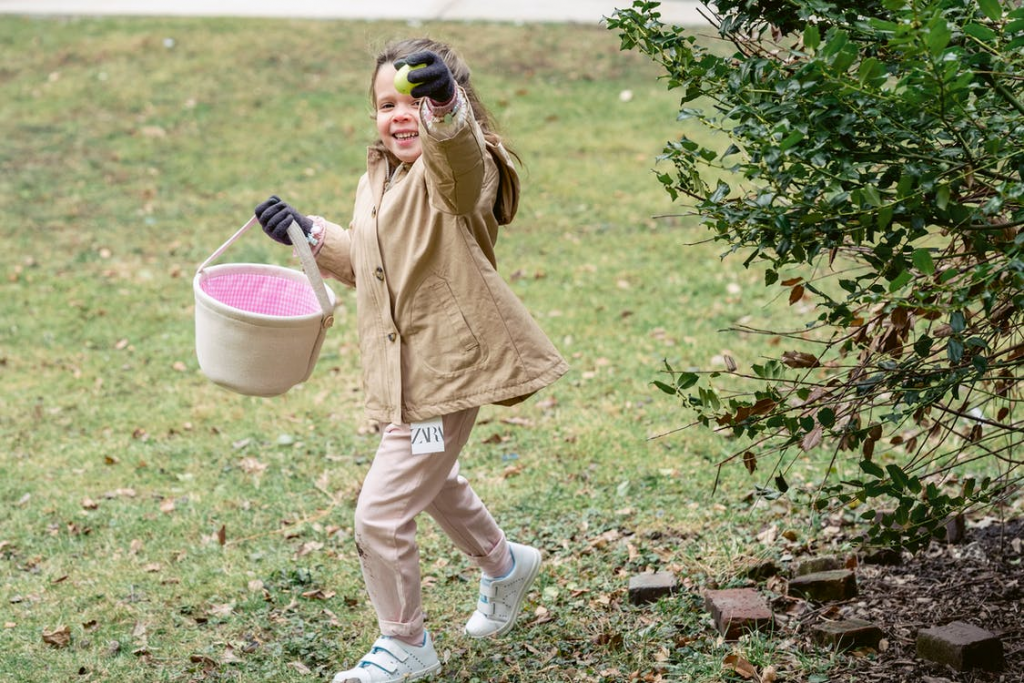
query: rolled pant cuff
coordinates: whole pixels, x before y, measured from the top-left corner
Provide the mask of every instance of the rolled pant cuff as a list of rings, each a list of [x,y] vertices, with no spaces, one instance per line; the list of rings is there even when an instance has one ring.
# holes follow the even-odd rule
[[[502,576],[510,570],[512,565],[508,542],[504,534],[502,534],[501,538],[486,556],[472,558],[477,565],[487,576],[495,577]]]
[[[386,636],[408,638],[419,637],[424,632],[424,620],[421,613],[409,623],[391,622],[380,620],[378,621],[381,634]]]

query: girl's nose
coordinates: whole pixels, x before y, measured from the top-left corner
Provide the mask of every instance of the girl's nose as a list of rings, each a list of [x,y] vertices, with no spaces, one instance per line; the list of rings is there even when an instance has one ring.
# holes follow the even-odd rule
[[[394,117],[400,119],[407,119],[415,117],[418,111],[418,107],[411,104],[400,104],[396,106]]]

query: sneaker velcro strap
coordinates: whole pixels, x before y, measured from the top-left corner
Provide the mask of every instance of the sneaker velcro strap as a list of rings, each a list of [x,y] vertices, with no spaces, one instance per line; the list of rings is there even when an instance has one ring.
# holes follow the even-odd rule
[[[486,596],[488,598],[494,598],[497,594],[497,590],[493,583],[487,583],[481,582],[479,591],[482,596]]]
[[[397,671],[399,662],[388,652],[374,648],[371,652],[364,656],[360,661],[361,666],[373,665],[385,671],[389,674],[393,674]]]
[[[477,607],[477,611],[486,616],[493,616],[495,609],[494,603],[488,601],[482,595],[478,602]]]
[[[394,639],[386,639],[380,638],[374,645],[369,653],[362,658],[361,662],[372,664],[381,668],[391,674],[396,672],[400,663],[404,663],[410,656]]]
[[[380,638],[374,646],[388,652],[400,662],[404,663],[411,655],[402,647],[399,640],[388,638]]]

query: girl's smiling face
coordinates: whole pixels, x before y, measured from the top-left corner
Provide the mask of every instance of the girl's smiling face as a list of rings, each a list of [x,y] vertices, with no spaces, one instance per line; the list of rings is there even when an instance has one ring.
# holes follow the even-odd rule
[[[423,153],[419,136],[419,109],[420,99],[398,92],[393,84],[396,70],[392,64],[386,63],[381,65],[374,80],[376,122],[379,135],[386,149],[402,162],[412,163]]]

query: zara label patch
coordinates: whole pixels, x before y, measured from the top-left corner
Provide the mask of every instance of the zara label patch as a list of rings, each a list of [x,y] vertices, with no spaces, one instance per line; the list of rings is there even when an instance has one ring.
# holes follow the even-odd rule
[[[412,453],[415,455],[442,452],[445,448],[442,418],[438,417],[425,421],[410,424]]]

